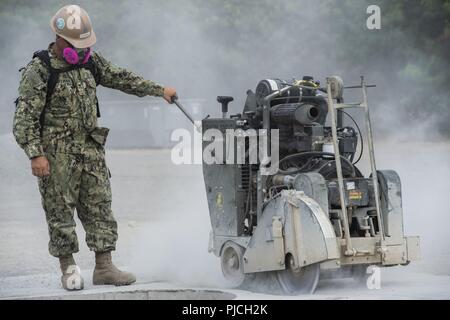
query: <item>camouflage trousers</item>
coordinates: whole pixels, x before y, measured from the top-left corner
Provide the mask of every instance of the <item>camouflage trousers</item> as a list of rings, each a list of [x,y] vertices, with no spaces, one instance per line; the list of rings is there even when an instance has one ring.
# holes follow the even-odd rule
[[[39,179],[39,187],[42,198],[42,203],[46,216],[50,238],[49,245],[49,253],[56,257],[63,256],[79,251],[77,236],[75,230],[74,213],[75,209],[86,233],[86,242],[91,251],[100,252],[114,250],[117,239],[117,225],[111,209],[111,202],[112,198],[109,177],[109,171],[105,162],[104,148],[97,147],[89,149],[79,154],[74,154],[62,152],[46,152],[50,165],[50,175]]]

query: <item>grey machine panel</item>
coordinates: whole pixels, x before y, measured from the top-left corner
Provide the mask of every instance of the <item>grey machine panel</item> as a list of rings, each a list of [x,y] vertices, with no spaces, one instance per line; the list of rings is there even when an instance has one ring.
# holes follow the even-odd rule
[[[243,200],[246,195],[246,188],[248,184],[248,177],[244,167],[238,164],[233,160],[234,164],[226,164],[225,160],[227,153],[225,134],[227,129],[237,130],[236,120],[232,119],[204,119],[202,123],[203,132],[209,129],[216,129],[222,132],[223,139],[216,139],[215,142],[221,142],[223,147],[223,159],[217,159],[218,164],[206,164],[203,158],[203,172],[209,209],[213,232],[215,236],[238,236],[242,235],[244,228],[245,209]],[[202,151],[213,142],[204,139],[202,143]],[[233,142],[235,156],[236,154],[236,141]]]
[[[378,178],[380,183],[381,199],[381,208],[386,238],[386,243],[391,245],[394,244],[402,244],[404,240],[403,219],[402,203],[401,184],[400,178],[396,172],[392,170],[380,170],[378,173]]]

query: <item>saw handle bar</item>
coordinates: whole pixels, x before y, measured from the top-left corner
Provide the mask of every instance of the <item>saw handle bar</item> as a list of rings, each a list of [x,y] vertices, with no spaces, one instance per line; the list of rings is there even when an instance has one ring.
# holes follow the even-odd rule
[[[181,104],[178,99],[178,97],[179,96],[175,95],[171,97],[171,102],[175,104],[183,113],[190,121],[194,126],[197,130],[197,131],[201,132],[201,126],[197,125],[195,122],[193,118],[189,113]]]

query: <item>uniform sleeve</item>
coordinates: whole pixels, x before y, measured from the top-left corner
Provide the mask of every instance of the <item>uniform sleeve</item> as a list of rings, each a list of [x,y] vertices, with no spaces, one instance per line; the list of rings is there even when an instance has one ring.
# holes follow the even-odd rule
[[[38,58],[34,58],[23,72],[19,88],[19,94],[13,122],[13,133],[17,142],[30,159],[35,157],[44,155],[41,140],[40,131],[41,133],[40,117],[46,102],[46,95],[47,83],[46,79],[48,76],[47,71]]]
[[[95,52],[93,56],[94,61],[98,69],[100,76],[100,84],[106,87],[123,91],[123,92],[141,97],[150,95],[151,96],[163,96],[164,88],[163,86],[150,80],[146,80],[142,77],[132,72],[113,64],[100,55],[99,53]]]

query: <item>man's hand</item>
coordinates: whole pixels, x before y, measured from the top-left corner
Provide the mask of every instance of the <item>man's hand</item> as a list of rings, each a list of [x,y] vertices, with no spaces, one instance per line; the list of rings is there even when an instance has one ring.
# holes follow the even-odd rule
[[[44,156],[37,156],[39,157],[32,158],[31,161],[31,166],[33,175],[39,177],[48,176],[50,173],[50,168],[49,163],[46,157]]]
[[[171,87],[165,87],[164,90],[164,95],[163,97],[167,102],[171,104],[173,103],[172,99],[174,98],[172,97],[176,97],[176,89]]]

